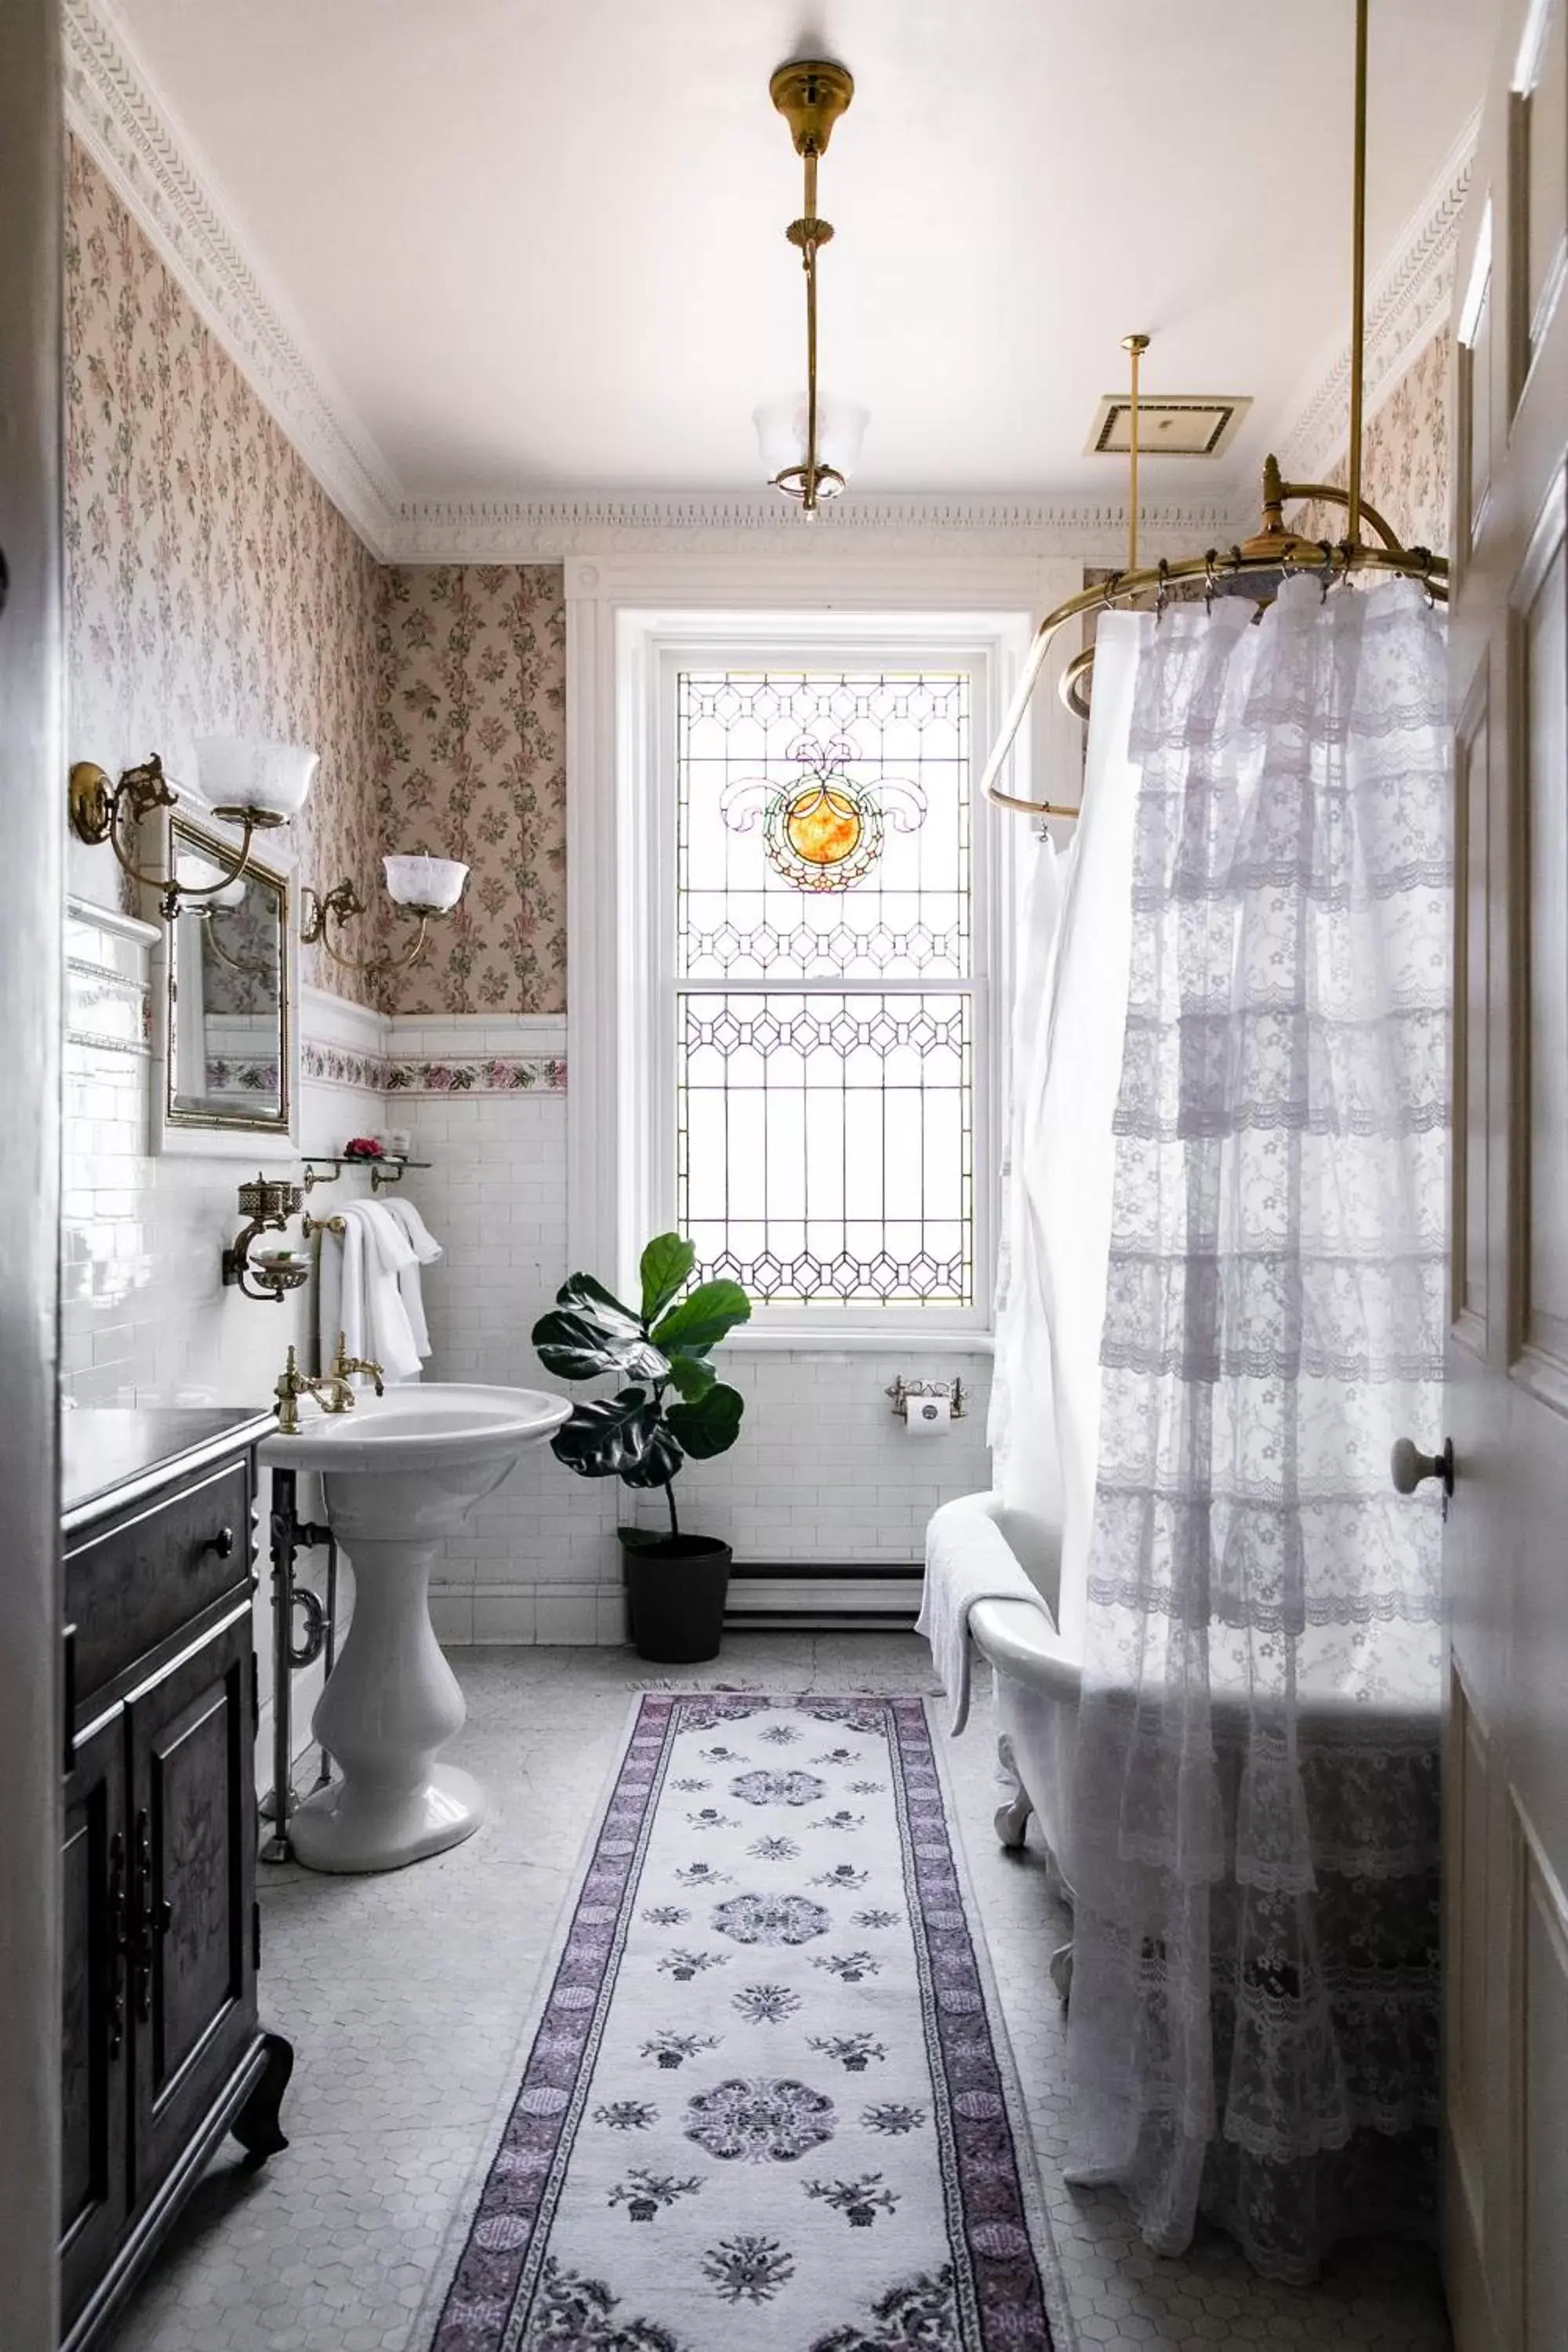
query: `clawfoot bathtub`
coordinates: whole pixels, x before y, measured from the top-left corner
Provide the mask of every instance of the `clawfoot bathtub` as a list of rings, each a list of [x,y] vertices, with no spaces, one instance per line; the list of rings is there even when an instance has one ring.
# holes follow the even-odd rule
[[[1017,1849],[1025,1843],[1028,1820],[1033,1813],[1056,1891],[1069,1909],[1073,1902],[1074,1866],[1071,1842],[1072,1789],[1081,1662],[1059,1633],[1056,1615],[1044,1591],[1037,1605],[1023,1600],[986,1599],[974,1603],[968,1622],[975,1651],[995,1670],[999,1760],[1015,1790],[995,1814],[995,1832],[1004,1847]],[[960,1535],[967,1515],[977,1530],[988,1521],[1002,1536],[1028,1576],[1027,1561],[1056,1549],[1041,1529],[1019,1527],[994,1493],[963,1497],[944,1508]],[[1070,1977],[1071,1944],[1052,1955],[1051,1979],[1065,2000]]]

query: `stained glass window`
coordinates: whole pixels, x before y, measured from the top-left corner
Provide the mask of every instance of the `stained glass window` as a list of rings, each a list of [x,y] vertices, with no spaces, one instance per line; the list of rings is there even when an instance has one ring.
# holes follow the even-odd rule
[[[973,1143],[976,991],[971,880],[971,677],[964,669],[741,669],[681,670],[676,678],[676,1140],[679,1223],[696,1242],[702,1276],[731,1275],[760,1303],[785,1307],[971,1307],[975,1296]]]

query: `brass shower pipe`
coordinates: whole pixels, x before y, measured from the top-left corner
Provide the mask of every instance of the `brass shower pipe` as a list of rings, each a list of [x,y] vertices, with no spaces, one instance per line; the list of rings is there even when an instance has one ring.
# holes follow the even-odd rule
[[[1076,818],[1079,809],[1007,793],[999,782],[1051,646],[1064,626],[1089,613],[1116,608],[1152,593],[1162,609],[1174,584],[1202,581],[1209,596],[1229,581],[1248,578],[1273,584],[1293,571],[1313,571],[1327,587],[1354,572],[1377,572],[1419,580],[1436,601],[1447,601],[1447,562],[1424,548],[1406,549],[1362,491],[1365,343],[1365,227],[1369,0],[1355,0],[1348,487],[1284,480],[1272,454],[1264,461],[1261,529],[1239,545],[1141,568],[1136,564],[1139,362],[1149,339],[1132,335],[1123,340],[1131,365],[1129,561],[1127,569],[1059,604],[1039,624],[1013,698],[982,778],[982,791],[994,804],[1037,817]],[[1282,508],[1296,500],[1328,502],[1346,509],[1346,535],[1337,542],[1311,541],[1285,528]],[[1089,718],[1086,687],[1095,657],[1092,645],[1072,657],[1059,680],[1063,698],[1078,717]],[[1383,543],[1368,546],[1360,537],[1364,521]]]

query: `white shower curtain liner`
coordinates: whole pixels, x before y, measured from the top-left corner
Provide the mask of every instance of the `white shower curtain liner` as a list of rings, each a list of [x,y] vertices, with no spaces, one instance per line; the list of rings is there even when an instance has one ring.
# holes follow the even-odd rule
[[[1259,2269],[1305,2281],[1337,2236],[1430,2224],[1436,2107],[1439,1513],[1435,1499],[1393,1496],[1387,1460],[1395,1435],[1437,1441],[1445,1320],[1449,902],[1447,690],[1442,625],[1412,583],[1332,593],[1291,580],[1258,625],[1237,599],[1142,621],[1130,751],[1138,772],[1124,1050],[1119,1051],[1098,1437],[1074,1810],[1077,1909],[1069,2027],[1073,2178],[1121,2185],[1156,2249],[1180,2252],[1201,2208],[1235,2232]],[[1079,1142],[1033,1135],[1051,1199]],[[1097,1107],[1085,1123],[1084,1168],[1098,1167]]]
[[[1132,834],[1138,780],[1126,751],[1140,646],[1153,621],[1145,614],[1108,613],[1100,623],[1081,817],[1065,856],[1041,839],[1027,889],[1016,983],[1011,1119],[990,1437],[1005,1528],[1014,1550],[1045,1592],[1064,1639],[1075,1651],[1081,1638],[1099,1423],[1099,1356],[1110,1233],[1114,1109],[1119,1082],[1131,951]]]

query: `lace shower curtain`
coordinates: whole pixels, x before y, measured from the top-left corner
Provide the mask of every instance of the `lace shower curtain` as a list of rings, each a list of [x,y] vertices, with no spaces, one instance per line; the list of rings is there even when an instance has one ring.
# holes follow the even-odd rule
[[[1075,2105],[1074,2179],[1121,2185],[1156,2250],[1181,2252],[1201,2209],[1234,2232],[1259,2270],[1305,2282],[1337,2236],[1431,2225],[1437,2085],[1437,1783],[1439,1497],[1394,1496],[1387,1461],[1395,1436],[1438,1437],[1445,1320],[1449,898],[1446,667],[1441,624],[1412,583],[1330,593],[1299,578],[1256,626],[1238,600],[1172,610],[1147,630],[1129,739],[1140,778],[1133,871],[1133,957],[1120,1097],[1075,1811],[1079,1878],[1068,2042]]]

